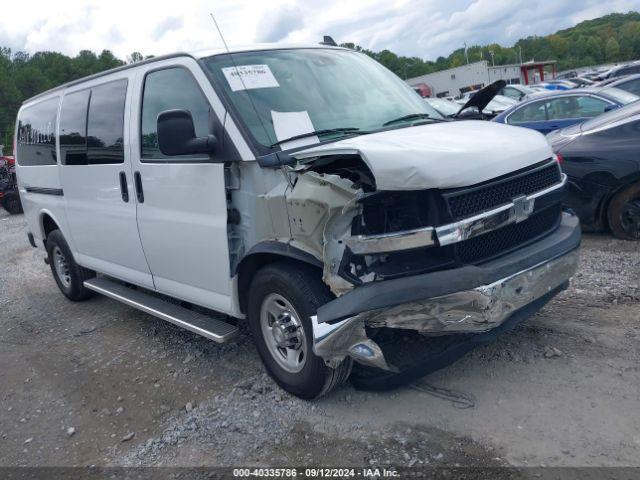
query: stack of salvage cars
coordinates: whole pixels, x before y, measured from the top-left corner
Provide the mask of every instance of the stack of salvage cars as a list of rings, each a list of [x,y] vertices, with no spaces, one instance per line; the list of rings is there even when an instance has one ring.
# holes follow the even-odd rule
[[[0,149],[0,203],[5,210],[11,214],[17,214],[22,213],[22,207],[16,181],[15,164],[13,157],[2,155]]]
[[[30,244],[43,249],[61,293],[74,301],[86,300],[95,291],[221,343],[233,339],[239,322],[246,321],[267,371],[283,389],[304,398],[318,398],[349,378],[361,388],[386,388],[411,380],[450,363],[474,346],[516,326],[565,289],[577,266],[580,229],[576,215],[562,207],[568,179],[545,137],[533,130],[477,120],[450,121],[433,109],[402,81],[366,55],[325,43],[319,46],[264,46],[157,57],[63,85],[26,101],[17,116],[17,179],[24,200]],[[482,113],[488,99],[476,94],[468,104]],[[227,320],[205,314],[207,308],[227,315]]]

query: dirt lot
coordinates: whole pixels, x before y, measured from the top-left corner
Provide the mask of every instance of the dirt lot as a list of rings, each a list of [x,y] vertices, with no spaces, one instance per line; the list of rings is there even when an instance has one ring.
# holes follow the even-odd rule
[[[312,404],[282,393],[266,376],[245,328],[236,342],[221,346],[100,296],[78,305],[67,301],[58,290],[40,251],[27,244],[23,215],[10,217],[3,210],[0,216],[0,465],[254,465],[263,466],[310,465],[392,465],[640,466],[640,244],[613,240],[607,236],[584,236],[581,268],[570,289],[519,328],[416,384],[391,392],[361,392],[348,385]]]

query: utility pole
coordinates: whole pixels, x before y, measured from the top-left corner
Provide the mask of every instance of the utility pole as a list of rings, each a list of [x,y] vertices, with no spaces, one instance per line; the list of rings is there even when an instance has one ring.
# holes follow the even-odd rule
[[[520,64],[524,63],[523,62],[522,57],[522,50],[521,46],[518,46],[519,50]]]
[[[494,51],[492,50],[490,50],[489,53],[491,57],[492,61],[492,66],[495,66],[494,55]]]
[[[466,60],[467,65],[469,63],[467,47],[467,43],[465,41],[464,46],[464,52]]]

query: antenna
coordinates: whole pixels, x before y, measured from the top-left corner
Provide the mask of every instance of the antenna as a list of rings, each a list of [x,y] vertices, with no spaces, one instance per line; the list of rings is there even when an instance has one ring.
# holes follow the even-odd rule
[[[238,68],[234,58],[229,48],[218,24],[212,12],[210,14],[211,17],[219,35],[222,41],[226,51],[230,58],[237,75],[241,82],[243,87],[243,91],[245,92],[250,103],[263,129],[268,140],[272,143],[274,142],[269,133],[259,113],[247,88],[243,78]]]

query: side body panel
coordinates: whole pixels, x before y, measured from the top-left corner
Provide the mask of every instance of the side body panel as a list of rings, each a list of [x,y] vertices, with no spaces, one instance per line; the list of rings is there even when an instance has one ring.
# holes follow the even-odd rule
[[[138,232],[130,160],[130,141],[126,120],[130,114],[130,106],[133,93],[133,80],[136,69],[131,69],[70,88],[65,92],[65,96],[115,80],[127,79],[128,84],[124,114],[124,163],[114,164],[80,165],[65,165],[64,159],[60,158],[60,170],[70,234],[74,241],[76,261],[86,267],[149,288],[153,288],[152,277],[143,252]],[[129,201],[124,201],[121,190],[120,177],[122,171],[126,179],[129,197]],[[63,98],[61,120],[64,113],[64,98]],[[63,134],[62,130],[59,122],[59,134]]]
[[[137,202],[137,217],[140,236],[157,291],[200,305],[230,314],[237,314],[232,297],[233,282],[230,274],[229,247],[227,229],[227,201],[225,183],[225,166],[222,158],[208,159],[206,155],[196,159],[174,158],[142,158],[141,124],[142,120],[142,101],[147,75],[162,70],[182,67],[190,72],[209,104],[214,133],[220,141],[224,136],[223,127],[226,112],[200,67],[192,58],[183,57],[152,63],[137,70],[130,128],[134,174],[139,172],[144,199]]]

